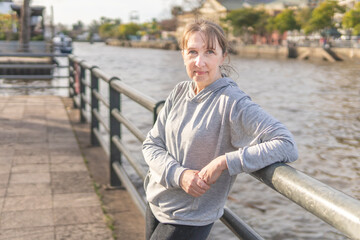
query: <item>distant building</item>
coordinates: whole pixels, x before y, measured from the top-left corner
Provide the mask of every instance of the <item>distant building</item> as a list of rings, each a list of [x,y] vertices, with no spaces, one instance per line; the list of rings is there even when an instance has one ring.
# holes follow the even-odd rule
[[[44,23],[44,19],[43,12],[45,8],[46,7],[40,6],[32,6],[30,7],[31,11],[30,17],[31,37],[41,36],[40,37],[44,38],[44,30],[45,28]],[[17,13],[19,19],[20,19],[21,13],[21,6],[19,5],[12,4],[11,7],[11,9]]]
[[[215,22],[220,23],[220,19],[226,17],[226,14],[230,11],[242,8],[247,8],[251,7],[256,8],[263,8],[269,12],[270,14],[274,15],[286,8],[300,8],[308,6],[308,2],[313,0],[205,0],[205,2],[198,8],[190,12],[185,12],[177,16],[178,24],[177,33],[177,37],[180,37],[184,29],[185,25],[194,19],[198,17],[210,20]]]

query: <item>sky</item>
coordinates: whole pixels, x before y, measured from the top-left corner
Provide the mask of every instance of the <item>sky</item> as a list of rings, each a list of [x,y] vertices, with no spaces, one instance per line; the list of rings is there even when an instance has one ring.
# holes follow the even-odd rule
[[[110,18],[120,18],[123,23],[126,23],[130,21],[130,14],[134,14],[139,16],[139,22],[147,22],[155,18],[159,20],[169,18],[171,17],[171,6],[182,4],[182,0],[31,0],[30,5],[33,6],[42,6],[46,7],[45,14],[46,16],[50,16],[51,12],[51,6],[53,6],[54,16],[54,23],[56,24],[61,23],[70,26],[80,20],[86,25],[90,24],[93,20],[99,20],[103,16]],[[23,2],[20,0],[13,0],[14,3]]]

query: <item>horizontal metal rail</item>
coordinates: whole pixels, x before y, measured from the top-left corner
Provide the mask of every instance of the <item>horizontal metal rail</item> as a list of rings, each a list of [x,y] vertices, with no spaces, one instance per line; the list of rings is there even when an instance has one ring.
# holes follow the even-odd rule
[[[62,54],[44,53],[0,53],[0,57],[66,57],[69,55],[67,54]]]
[[[131,87],[130,87],[124,83],[119,81],[113,81],[110,83],[112,88],[113,88],[117,91],[125,95],[131,99],[136,102],[150,111],[153,111],[156,101],[152,98]]]
[[[91,85],[85,81],[80,82],[85,86],[91,89]]]
[[[237,237],[241,239],[252,240],[260,240],[264,239],[247,224],[227,207],[224,208],[224,213],[221,219],[221,220]]]
[[[0,69],[15,69],[19,68],[24,69],[40,69],[38,68],[45,69],[49,69],[58,68],[60,67],[55,65],[57,64],[0,64]]]
[[[69,76],[62,76],[44,75],[0,75],[0,80],[1,78],[6,79],[18,79],[35,80],[50,80],[54,78],[69,78]]]
[[[99,112],[97,110],[93,109],[92,111],[97,119],[102,125],[108,134],[109,132],[110,134],[110,130],[108,125],[101,116]]]
[[[89,106],[91,106],[91,103],[88,99],[85,94],[81,93],[81,97],[85,103]]]
[[[93,89],[93,93],[97,99],[101,101],[107,108],[109,108],[109,104],[108,102],[98,91],[94,90]]]
[[[116,136],[115,135],[112,139],[112,140],[117,147],[124,155],[137,173],[139,177],[143,180],[145,179],[146,175],[146,171],[137,163],[135,159],[127,148],[123,145],[120,139]]]
[[[137,206],[144,217],[145,215],[145,211],[146,207],[145,203],[143,199],[136,189],[132,183],[130,179],[126,173],[126,170],[121,166],[119,162],[114,162],[112,165],[117,174],[124,185]]]
[[[103,80],[108,83],[109,83],[110,79],[111,81],[112,76],[109,75],[98,68],[94,68],[92,71],[96,77],[97,77]]]
[[[102,136],[101,137],[101,133],[97,130],[99,129],[94,128],[93,130],[102,148],[105,152],[108,158],[110,154],[109,148],[108,148],[106,143]]]
[[[146,136],[130,121],[121,114],[117,109],[113,109],[111,113],[120,123],[124,124],[125,127],[141,142],[145,141]]]
[[[57,89],[68,88],[68,86],[8,86],[10,87],[6,86],[0,86],[0,89]]]
[[[265,184],[283,195],[305,209],[347,235],[349,237],[355,239],[360,239],[360,202],[357,200],[299,171],[283,163],[276,163],[254,173],[252,175]]]

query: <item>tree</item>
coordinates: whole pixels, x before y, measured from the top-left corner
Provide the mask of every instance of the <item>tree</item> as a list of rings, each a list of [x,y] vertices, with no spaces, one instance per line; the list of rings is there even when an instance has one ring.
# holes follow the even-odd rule
[[[79,20],[77,23],[72,25],[72,30],[81,32],[82,31],[84,30],[84,26],[83,22]]]
[[[182,7],[180,6],[173,6],[171,10],[171,13],[174,18],[175,18],[179,15],[183,14],[183,12],[184,12]]]
[[[4,14],[0,14],[0,30],[1,28],[0,35],[0,40],[17,40],[18,38],[18,33],[14,32],[13,30],[14,28],[18,29],[19,27],[19,22],[16,16],[17,15]]]
[[[337,1],[331,0],[326,0],[313,10],[311,18],[307,27],[307,31],[310,32],[334,28],[335,27],[334,14],[338,12],[340,13],[344,12],[344,8],[338,5]]]
[[[258,34],[264,36],[268,32],[266,27],[270,17],[263,9],[258,10],[251,8],[242,8],[240,9],[234,10],[228,13],[224,21],[229,22],[233,27],[233,33],[236,37],[242,35],[244,43],[249,41],[249,34]]]
[[[343,26],[346,28],[354,30],[351,32],[355,35],[360,35],[360,2],[359,2],[353,7],[355,8],[351,9],[344,14],[342,21]]]
[[[311,31],[311,29],[309,27],[309,22],[311,18],[313,9],[306,7],[308,8],[303,8],[297,11],[295,15],[296,22],[297,22],[301,29],[303,29],[306,34],[310,33]]]
[[[103,39],[110,38],[116,36],[116,32],[118,27],[119,26],[109,22],[105,22],[99,26],[99,34]]]
[[[300,27],[295,18],[295,15],[293,10],[289,9],[285,9],[285,10],[278,14],[274,19],[274,27],[282,34],[287,31],[292,30],[299,30],[300,28]]]
[[[137,35],[138,31],[140,30],[140,26],[138,24],[134,23],[129,23],[127,24],[123,24],[119,25],[118,30],[118,36],[123,39],[129,39],[129,36],[132,35]]]

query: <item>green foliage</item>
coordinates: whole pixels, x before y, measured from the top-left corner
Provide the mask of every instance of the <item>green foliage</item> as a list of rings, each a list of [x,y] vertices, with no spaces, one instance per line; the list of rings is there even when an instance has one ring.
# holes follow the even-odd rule
[[[287,31],[290,30],[298,30],[300,29],[300,25],[296,22],[294,11],[289,9],[286,9],[280,13],[274,18],[273,23],[270,22],[269,24],[273,24],[275,29],[279,31],[282,34]]]
[[[129,36],[132,35],[137,35],[138,31],[140,30],[140,26],[138,24],[134,23],[129,23],[127,24],[122,24],[118,26],[118,37],[122,38],[123,39],[129,39]]]
[[[19,24],[18,20],[17,18],[13,18],[13,16],[9,14],[0,14],[0,40],[15,40],[18,38],[18,34],[13,32],[13,27],[16,27],[18,30]]]
[[[266,28],[267,22],[270,16],[263,10],[259,10],[251,8],[244,8],[240,9],[234,10],[228,13],[225,19],[225,21],[229,21],[232,25],[234,30],[234,35],[238,35],[249,32],[254,33],[256,33],[262,35],[266,33]]]
[[[360,2],[359,2],[353,7],[355,8],[351,9],[344,14],[342,21],[342,23],[344,27],[349,29],[353,29],[353,34],[358,35],[360,34]]]
[[[321,30],[326,29],[334,28],[335,27],[334,14],[337,12],[341,13],[345,11],[346,10],[342,7],[338,5],[337,1],[331,0],[326,0],[313,10],[311,18],[308,25],[307,24],[306,31],[308,32],[312,32]]]
[[[105,22],[99,26],[99,33],[100,37],[104,39],[116,36],[118,25],[113,24],[115,23]]]
[[[43,41],[44,39],[43,35],[38,35],[31,37],[31,41]]]
[[[72,25],[72,30],[77,31],[82,31],[84,28],[84,23],[83,22],[79,20],[77,23]]]

